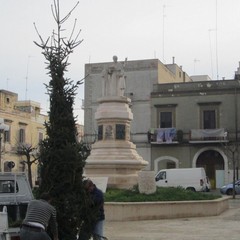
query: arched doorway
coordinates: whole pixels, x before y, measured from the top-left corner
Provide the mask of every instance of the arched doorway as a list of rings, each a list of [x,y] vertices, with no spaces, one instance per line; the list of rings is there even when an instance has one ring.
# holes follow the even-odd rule
[[[160,157],[154,160],[154,170],[156,174],[160,169],[179,168],[177,167],[179,167],[179,160],[173,157],[169,156],[164,156]]]
[[[210,180],[212,189],[215,189],[216,187],[216,170],[220,170],[224,171],[224,159],[223,157],[218,151],[214,150],[205,150],[207,151],[203,151],[198,157],[196,163],[196,167],[202,167],[205,169],[206,173]]]

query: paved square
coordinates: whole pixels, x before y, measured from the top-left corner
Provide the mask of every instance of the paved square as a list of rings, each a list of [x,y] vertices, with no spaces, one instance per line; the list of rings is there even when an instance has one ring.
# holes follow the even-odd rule
[[[239,240],[240,236],[240,198],[229,200],[229,209],[220,215],[212,217],[190,218],[154,220],[142,221],[113,222],[106,221],[105,228],[105,236],[110,240],[224,240]]]

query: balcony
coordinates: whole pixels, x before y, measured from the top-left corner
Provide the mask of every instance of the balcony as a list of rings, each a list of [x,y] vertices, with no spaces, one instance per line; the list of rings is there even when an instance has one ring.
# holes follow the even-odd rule
[[[171,144],[188,143],[192,144],[207,143],[224,143],[229,142],[229,134],[224,128],[214,129],[192,129],[191,128],[190,133],[185,132],[184,134],[182,130],[177,130],[174,128],[151,128],[148,132],[148,142],[152,144]]]
[[[191,129],[190,132],[190,136],[189,143],[211,143],[224,142],[228,142],[228,135],[227,131],[223,128],[218,128],[220,129]]]
[[[176,130],[175,128],[151,128],[148,132],[148,142],[152,144],[177,144],[178,142],[176,136],[177,131]]]

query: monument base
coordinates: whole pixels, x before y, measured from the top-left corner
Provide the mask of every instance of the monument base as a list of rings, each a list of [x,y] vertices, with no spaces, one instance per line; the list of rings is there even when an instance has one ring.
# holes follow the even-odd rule
[[[116,142],[108,141],[102,142],[97,142],[93,144],[91,154],[88,158],[86,164],[85,171],[85,175],[90,178],[93,177],[108,177],[108,187],[114,188],[129,189],[138,183],[138,174],[148,163],[137,153],[135,145],[131,142],[127,142],[115,141]]]
[[[132,169],[130,170],[128,164],[124,169],[124,163],[117,163],[119,164],[113,163],[100,163],[88,162],[88,166],[85,172],[86,177],[90,178],[91,180],[91,177],[106,177],[108,178],[107,187],[110,188],[127,189],[131,189],[136,185],[138,184],[138,173],[141,169]]]

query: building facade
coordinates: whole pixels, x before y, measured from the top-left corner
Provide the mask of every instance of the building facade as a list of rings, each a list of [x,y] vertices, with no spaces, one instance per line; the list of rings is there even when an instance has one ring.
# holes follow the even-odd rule
[[[187,82],[191,80],[185,72],[173,62],[172,64],[165,65],[157,59],[151,59],[149,60],[126,61],[124,69],[126,77],[125,95],[124,95],[131,99],[131,109],[133,113],[133,120],[131,124],[131,140],[137,145],[138,151],[146,161],[151,162],[151,149],[148,144],[147,135],[146,134],[151,127],[151,94],[154,84],[160,83]],[[103,79],[102,74],[103,70],[110,66],[111,62],[104,63],[85,64],[85,88],[84,111],[84,139],[91,143],[97,140],[97,125],[95,119],[95,115],[98,104],[98,99],[102,97],[102,85]],[[146,168],[150,169],[150,165]]]
[[[3,119],[4,124],[8,126],[9,130],[7,131],[1,131],[1,171],[4,172],[12,171],[13,172],[22,172],[27,170],[26,166],[23,162],[26,158],[26,156],[18,154],[18,147],[22,144],[26,144],[33,147],[37,147],[40,141],[44,139],[46,135],[44,123],[48,118],[47,116],[40,113],[40,104],[36,102],[32,101],[18,101],[18,94],[8,91],[4,90],[0,90],[0,118]],[[32,164],[33,183],[37,178],[37,164]],[[9,168],[9,162],[13,163],[12,167]]]
[[[150,60],[128,61],[125,66],[126,82],[125,95],[131,99],[131,107],[133,114],[133,120],[131,126],[131,140],[136,144],[138,153],[149,163],[145,170],[153,170],[157,172],[161,169],[165,168],[186,167],[204,167],[211,182],[213,188],[219,187],[225,183],[232,181],[232,176],[233,162],[238,168],[238,135],[240,111],[238,102],[239,96],[240,84],[238,80],[237,73],[234,80],[227,80],[215,81],[198,76],[192,80],[179,66],[174,63],[165,65],[155,58]],[[102,72],[110,63],[96,63],[94,64],[86,64],[85,69],[86,81],[85,81],[84,130],[86,139],[91,143],[97,139],[97,131],[95,118],[95,114],[98,104],[97,99],[101,97]]]
[[[152,102],[152,128],[150,132],[151,156],[151,167],[156,171],[163,168],[180,167],[204,167],[211,182],[213,188],[218,188],[228,182],[232,181],[233,160],[237,168],[239,167],[238,153],[240,108],[239,102],[240,92],[240,82],[237,80],[222,80],[220,81],[205,81],[184,83],[164,84],[156,84],[151,95]],[[174,129],[171,140],[166,139],[168,129]]]

